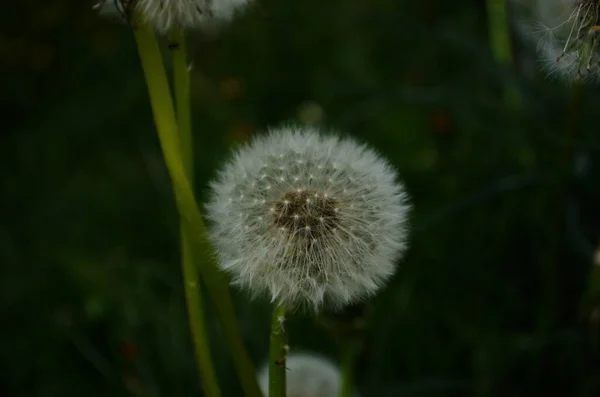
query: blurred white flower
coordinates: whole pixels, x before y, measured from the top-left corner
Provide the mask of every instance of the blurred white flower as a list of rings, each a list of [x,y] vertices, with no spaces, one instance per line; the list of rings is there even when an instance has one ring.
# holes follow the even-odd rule
[[[244,286],[253,294],[268,292],[273,300],[288,307],[307,306],[317,309],[324,303],[335,308],[363,299],[375,293],[395,271],[397,261],[406,249],[408,204],[405,190],[393,168],[375,152],[351,139],[330,135],[320,136],[318,129],[307,127],[286,127],[272,130],[239,149],[232,160],[225,165],[211,184],[211,196],[206,206],[210,235],[219,257],[222,269],[232,274],[234,283]]]
[[[340,372],[338,368],[325,358],[315,355],[303,353],[297,353],[288,355],[286,363],[286,397],[337,397],[340,393]],[[268,396],[269,367],[268,369],[268,363],[258,372],[258,381],[261,389],[264,395]]]
[[[518,26],[522,33],[535,41],[540,59],[543,67],[550,77],[558,77],[568,82],[600,80],[600,0],[511,0],[523,10],[529,9],[529,20],[523,19]]]
[[[236,11],[247,5],[250,0],[102,0],[98,5],[100,13],[110,15],[126,15],[132,8],[140,12],[159,32],[165,32],[172,28],[192,29],[212,26],[214,22],[228,21],[232,19]]]

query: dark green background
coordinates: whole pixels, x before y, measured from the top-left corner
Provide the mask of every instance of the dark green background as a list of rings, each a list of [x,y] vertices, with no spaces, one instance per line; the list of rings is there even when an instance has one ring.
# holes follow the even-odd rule
[[[192,34],[190,47],[194,58],[193,93],[197,194],[203,201],[206,183],[235,143],[278,123],[299,119],[298,106],[309,100],[319,104],[325,113],[323,124],[372,144],[397,166],[413,199],[411,247],[396,276],[372,303],[357,368],[357,385],[364,397],[421,396],[600,396],[600,364],[586,315],[594,302],[585,298],[600,225],[599,135],[600,90],[596,87],[570,88],[531,72],[532,53],[517,43],[518,65],[513,71],[497,66],[488,48],[485,7],[483,1],[305,0],[262,0],[220,34]],[[21,0],[0,5],[0,151],[2,182],[0,225],[0,393],[7,396],[200,396],[187,325],[180,280],[178,222],[168,177],[162,160],[132,35],[127,27],[94,16],[90,1]],[[236,291],[237,309],[246,343],[255,362],[262,363],[268,350],[269,302],[252,302]],[[290,327],[292,349],[318,351],[336,360],[336,342],[310,317],[295,316]],[[226,396],[238,396],[240,392],[219,328],[210,314],[217,368]],[[514,110],[504,105],[501,88],[514,84],[522,101]]]

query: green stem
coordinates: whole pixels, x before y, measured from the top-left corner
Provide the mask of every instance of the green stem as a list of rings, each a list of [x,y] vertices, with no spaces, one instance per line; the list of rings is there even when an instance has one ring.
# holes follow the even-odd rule
[[[286,397],[286,357],[288,348],[286,339],[286,334],[284,326],[286,312],[282,306],[277,305],[273,312],[270,340],[269,361],[269,397]]]
[[[192,249],[192,245],[187,234],[187,228],[182,225],[181,230],[182,258],[182,265],[185,295],[187,307],[189,324],[193,339],[200,378],[201,378],[205,396],[221,397],[221,393],[212,363],[212,359],[210,349],[206,328],[206,324],[204,312],[202,304],[202,297],[201,286],[195,265]]]
[[[511,65],[513,61],[510,36],[505,0],[487,0],[487,8],[489,23],[489,27],[490,43],[492,51],[497,61],[504,65]]]
[[[170,33],[169,42],[169,48],[171,52],[172,58],[173,78],[177,120],[183,161],[191,185],[193,185],[194,176],[193,143],[191,128],[190,91],[190,76],[188,66],[185,35],[183,29],[175,29]]]
[[[513,58],[509,25],[507,14],[506,0],[487,0],[487,10],[488,16],[490,44],[492,52],[497,62],[504,66],[509,67],[513,65]],[[506,86],[504,94],[506,104],[512,107],[516,107],[519,102],[518,93],[515,86]]]
[[[188,319],[193,339],[200,378],[206,395],[219,397],[221,393],[212,363],[209,340],[207,334],[205,316],[203,308],[201,287],[190,240],[186,233],[186,228],[182,223],[180,232],[181,238],[181,256],[185,295],[188,314]],[[188,180],[193,189],[194,169],[191,127],[189,76],[186,63],[185,38],[183,31],[178,29],[172,32],[172,40],[177,44],[171,46],[173,62],[174,88],[176,103],[177,124],[180,141],[181,154]]]
[[[147,84],[156,127],[162,151],[174,190],[178,210],[183,222],[187,236],[193,236],[189,240],[195,243],[190,245],[196,260],[204,259],[210,261],[199,266],[200,273],[205,282],[208,293],[217,310],[218,315],[223,326],[227,341],[246,397],[262,397],[255,376],[254,367],[243,344],[225,274],[219,271],[214,261],[215,255],[194,196],[191,185],[187,177],[181,151],[180,140],[165,70],[162,61],[161,53],[152,28],[141,21],[134,21],[134,32],[143,69]]]
[[[351,340],[347,340],[342,343],[341,350],[341,385],[339,397],[349,397],[353,396],[354,382],[354,374],[353,370],[356,351],[356,344]]]

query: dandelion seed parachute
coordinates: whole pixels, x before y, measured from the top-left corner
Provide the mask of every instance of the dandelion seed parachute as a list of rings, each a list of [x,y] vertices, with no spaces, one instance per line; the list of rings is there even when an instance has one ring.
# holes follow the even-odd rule
[[[391,165],[374,151],[349,138],[321,134],[315,128],[291,126],[272,130],[239,149],[233,158],[220,171],[211,185],[211,195],[206,207],[210,236],[216,250],[221,268],[233,275],[233,282],[256,294],[267,292],[273,300],[288,307],[308,306],[316,310],[325,304],[331,308],[337,308],[372,296],[395,273],[397,261],[406,249],[408,212],[410,207],[405,189]]]
[[[133,7],[139,12],[159,31],[164,33],[172,28],[191,29],[211,27],[217,22],[230,21],[236,12],[248,4],[249,0],[105,0],[101,2],[100,13],[110,15],[122,15],[124,11]]]
[[[530,17],[530,22],[522,25],[527,27],[523,32],[535,41],[542,66],[550,77],[557,77],[569,83],[578,82],[600,81],[600,33],[597,28],[600,23],[600,0],[511,0],[516,4],[529,3]]]
[[[326,359],[316,355],[305,353],[290,354],[287,358],[286,365],[287,370],[286,377],[286,397],[327,397],[338,396],[340,393],[340,372],[337,366],[336,366]],[[268,382],[269,378],[268,364],[258,372],[258,381],[264,396],[268,395]]]

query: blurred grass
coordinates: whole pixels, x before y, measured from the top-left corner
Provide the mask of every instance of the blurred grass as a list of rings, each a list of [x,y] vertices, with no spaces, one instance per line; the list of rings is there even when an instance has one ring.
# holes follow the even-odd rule
[[[297,109],[308,100],[319,105],[325,116],[323,124],[370,142],[398,167],[415,202],[411,248],[392,283],[374,300],[355,377],[364,396],[518,396],[545,395],[594,396],[600,392],[599,363],[580,305],[599,235],[597,110],[600,106],[597,87],[585,87],[575,108],[569,89],[536,76],[510,72],[496,65],[487,45],[484,3],[475,1],[417,3],[377,0],[283,2],[263,0],[220,35],[196,33],[191,40],[194,57],[194,123],[202,133],[195,136],[196,182],[200,199],[215,169],[227,156],[229,146],[271,125],[300,117]],[[1,388],[10,396],[199,395],[180,282],[177,215],[155,133],[132,36],[126,27],[96,18],[85,2],[30,0],[1,5],[0,49],[2,138],[0,148],[2,185],[0,227]],[[236,297],[246,343],[257,365],[265,360],[268,348],[269,313],[267,301],[251,302],[238,290]],[[336,348],[312,318],[292,318],[290,333],[292,348],[316,350],[335,358]],[[226,396],[240,395],[219,327],[212,323],[216,365]],[[501,93],[506,82],[515,83],[523,100],[520,112],[505,110]]]

